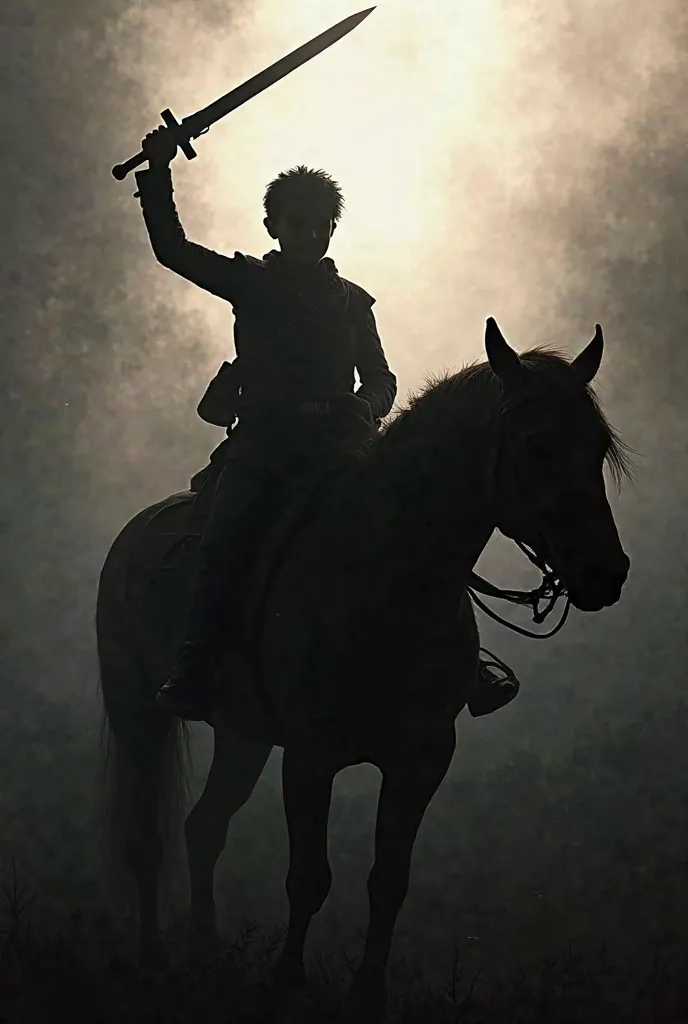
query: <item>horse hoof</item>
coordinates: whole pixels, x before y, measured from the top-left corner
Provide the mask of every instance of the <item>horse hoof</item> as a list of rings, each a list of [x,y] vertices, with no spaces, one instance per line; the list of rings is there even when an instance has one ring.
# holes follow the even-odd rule
[[[169,954],[162,940],[157,940],[148,942],[141,946],[139,957],[139,969],[145,973],[154,973],[167,970],[170,964]]]
[[[302,1024],[306,1020],[312,1017],[313,999],[304,987],[299,989],[281,990],[276,993],[277,998],[273,1001],[272,1014],[270,1018],[271,1024]]]
[[[345,1002],[344,1011],[344,1018],[345,1024],[384,1024],[387,1019],[386,1009],[387,1001],[386,985],[354,980]]]
[[[280,993],[297,993],[304,990],[307,984],[307,977],[302,961],[293,959],[289,957],[279,957],[275,963],[272,973],[273,982],[276,990]]]
[[[187,959],[190,964],[196,964],[215,959],[222,952],[223,946],[222,941],[217,933],[213,931],[204,930],[190,933],[187,943]]]

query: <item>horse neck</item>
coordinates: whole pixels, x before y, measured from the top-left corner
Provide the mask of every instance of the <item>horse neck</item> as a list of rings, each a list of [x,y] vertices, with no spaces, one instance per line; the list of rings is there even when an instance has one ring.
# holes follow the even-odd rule
[[[420,589],[423,584],[436,590],[444,584],[454,593],[465,586],[468,577],[496,525],[494,515],[494,487],[497,452],[500,396],[497,383],[485,374],[477,375],[442,394],[428,394],[415,408],[404,414],[406,421],[391,426],[378,451],[377,483],[379,500],[370,501],[371,516],[382,510],[371,530],[402,572]],[[429,409],[422,409],[423,402],[433,403]]]

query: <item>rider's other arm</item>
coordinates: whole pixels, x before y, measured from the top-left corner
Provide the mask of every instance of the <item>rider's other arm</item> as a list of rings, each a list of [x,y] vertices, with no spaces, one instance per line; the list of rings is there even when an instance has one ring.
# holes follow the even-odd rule
[[[397,392],[397,379],[390,369],[383,350],[372,309],[368,308],[363,325],[357,330],[356,359],[356,367],[361,385],[356,393],[357,397],[363,399],[369,404],[373,418],[377,420],[384,418],[391,411]]]
[[[197,408],[198,416],[209,424],[228,428],[232,426],[236,418],[238,408],[240,387],[239,370],[239,361],[238,357],[233,361],[223,363],[215,377],[210,382]]]
[[[142,212],[153,251],[159,263],[210,293],[233,303],[244,289],[248,261],[238,252],[233,258],[222,255],[188,240],[178,216],[173,197],[172,175],[168,167],[144,170],[135,173]]]

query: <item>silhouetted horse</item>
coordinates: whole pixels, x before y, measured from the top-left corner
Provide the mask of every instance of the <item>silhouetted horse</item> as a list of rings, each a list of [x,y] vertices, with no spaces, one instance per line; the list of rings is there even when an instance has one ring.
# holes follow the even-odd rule
[[[332,882],[327,855],[327,822],[334,776],[345,767],[369,761],[382,771],[375,839],[375,861],[368,880],[370,915],[364,954],[349,997],[358,1020],[380,1020],[386,1000],[386,967],[397,916],[406,896],[414,840],[429,803],[447,773],[455,748],[455,722],[477,677],[479,637],[465,583],[494,529],[529,545],[563,579],[574,607],[593,612],[618,602],[629,568],[606,495],[603,469],[606,461],[619,481],[627,470],[623,446],[608,424],[589,385],[604,353],[601,328],[575,361],[541,348],[518,357],[490,318],[484,343],[489,361],[432,383],[381,433],[369,453],[324,484],[306,516],[279,530],[260,572],[250,616],[255,656],[253,683],[239,684],[235,665],[226,711],[215,722],[215,752],[205,791],[185,822],[191,889],[190,936],[197,949],[208,951],[216,940],[213,876],[231,817],[249,798],[274,744],[283,746],[283,793],[291,849],[286,886],[291,910],[286,941],[274,970],[285,986],[303,981],[303,949],[311,918],[323,906]],[[124,529],[108,554],[99,585],[97,626],[102,688],[114,757],[115,782],[129,864],[138,884],[143,954],[157,942],[158,876],[163,854],[162,829],[182,780],[182,725],[156,709],[152,697],[167,675],[183,630],[194,560],[171,546],[186,532],[190,496],[176,495],[139,514]]]

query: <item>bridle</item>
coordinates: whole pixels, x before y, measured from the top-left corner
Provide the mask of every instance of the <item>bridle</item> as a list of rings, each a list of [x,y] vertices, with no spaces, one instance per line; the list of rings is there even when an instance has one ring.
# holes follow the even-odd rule
[[[508,590],[497,587],[476,573],[471,571],[466,589],[470,597],[479,608],[492,619],[519,634],[532,639],[549,639],[561,630],[567,619],[571,602],[564,584],[544,560],[528,545],[514,538],[515,543],[542,575],[542,581],[538,587],[530,591]],[[501,617],[480,599],[477,594],[492,598],[504,600],[512,604],[530,607],[534,623],[540,625],[552,613],[558,600],[563,597],[567,599],[559,621],[549,632],[541,633],[528,630]],[[546,602],[545,607],[541,609],[540,604]]]
[[[549,639],[561,630],[568,616],[571,602],[563,583],[539,556],[532,551],[527,545],[519,541],[514,542],[542,574],[543,578],[539,586],[531,591],[507,590],[496,587],[476,573],[471,572],[466,590],[471,598],[483,612],[495,621],[524,636],[535,639]],[[565,597],[566,603],[559,621],[555,627],[546,633],[533,632],[517,625],[501,617],[488,606],[478,596],[479,592],[484,596],[504,600],[513,604],[531,607],[533,621],[537,624],[542,623],[550,615],[559,599]],[[546,606],[541,611],[540,604],[546,600]]]

